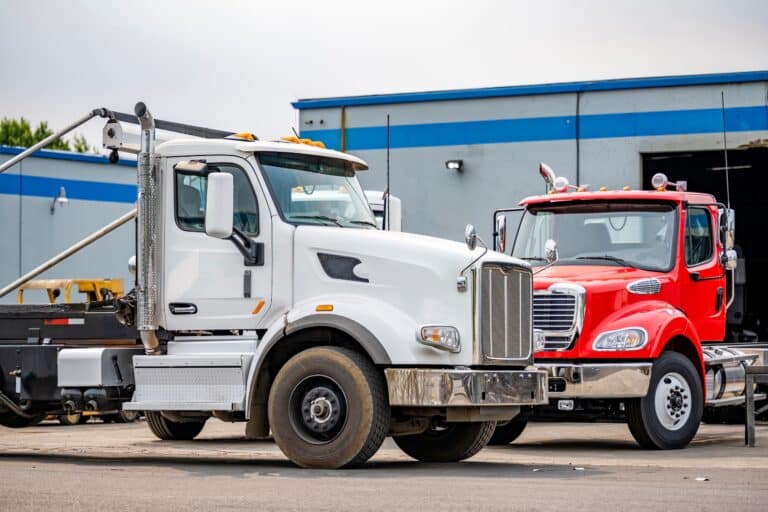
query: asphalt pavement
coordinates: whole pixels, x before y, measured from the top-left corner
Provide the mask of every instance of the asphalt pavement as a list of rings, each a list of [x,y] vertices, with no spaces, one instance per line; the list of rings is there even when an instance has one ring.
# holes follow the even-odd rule
[[[201,510],[222,509],[343,511],[388,510],[448,511],[453,510],[623,510],[768,511],[768,425],[757,426],[757,448],[744,447],[742,426],[704,425],[690,448],[674,451],[643,451],[635,445],[624,424],[534,424],[516,442],[505,447],[488,447],[471,460],[455,464],[423,464],[406,457],[389,439],[366,467],[353,470],[303,470],[292,465],[271,441],[245,441],[243,424],[227,424],[212,419],[197,440],[186,442],[157,441],[143,423],[126,425],[93,423],[67,427],[49,423],[23,430],[0,429],[0,510]]]

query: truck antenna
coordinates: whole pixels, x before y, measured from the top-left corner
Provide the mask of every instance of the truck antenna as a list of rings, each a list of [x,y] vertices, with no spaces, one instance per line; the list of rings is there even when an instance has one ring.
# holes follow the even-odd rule
[[[724,161],[724,165],[726,185],[726,196],[727,206],[730,210],[731,205],[730,200],[729,166],[728,157],[726,119],[726,115],[724,99],[724,91],[721,90],[721,115],[722,119],[723,141]]]
[[[390,213],[390,137],[390,113],[387,114],[386,135],[386,182],[385,205],[385,229],[389,230],[391,226]]]

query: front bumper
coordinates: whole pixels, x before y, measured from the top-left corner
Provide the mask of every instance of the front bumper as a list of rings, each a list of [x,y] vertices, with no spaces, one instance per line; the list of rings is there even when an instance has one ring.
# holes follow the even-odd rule
[[[391,406],[432,407],[520,406],[537,405],[548,403],[546,372],[537,370],[501,370],[497,371],[485,370],[474,370],[467,368],[439,369],[415,368],[386,368],[385,375],[389,391],[389,401]]]
[[[547,372],[549,379],[548,391],[551,398],[598,398],[602,399],[644,397],[648,391],[651,375],[652,362],[644,362],[595,364],[557,363],[544,363],[538,362],[536,367]]]

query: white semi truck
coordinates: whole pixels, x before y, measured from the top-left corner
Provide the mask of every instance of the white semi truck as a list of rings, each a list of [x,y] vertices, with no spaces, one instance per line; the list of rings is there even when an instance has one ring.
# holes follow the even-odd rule
[[[466,245],[435,238],[379,230],[355,174],[368,168],[361,159],[312,144],[258,141],[246,133],[237,135],[154,119],[144,104],[138,103],[133,116],[100,108],[55,135],[60,136],[93,117],[105,117],[104,143],[116,160],[118,150],[138,153],[137,208],[0,290],[0,297],[111,230],[136,218],[137,248],[135,290],[122,299],[91,304],[0,306],[0,424],[16,428],[34,423],[46,414],[98,410],[142,410],[153,433],[161,439],[193,439],[210,418],[245,422],[249,437],[272,436],[289,459],[303,467],[333,468],[363,464],[390,434],[404,452],[422,461],[458,461],[478,453],[493,433],[496,421],[509,421],[525,406],[547,403],[547,376],[532,366],[532,274],[528,263],[475,246],[478,240],[470,225],[466,232]],[[120,123],[140,123],[140,147],[125,143]],[[156,128],[205,137],[171,140],[155,146]],[[308,196],[326,190],[346,197],[344,208]],[[51,141],[51,137],[0,166],[0,173]]]

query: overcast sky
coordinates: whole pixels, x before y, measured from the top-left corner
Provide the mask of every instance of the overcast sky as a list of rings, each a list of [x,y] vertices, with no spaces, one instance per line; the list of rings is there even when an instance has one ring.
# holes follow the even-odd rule
[[[251,131],[264,138],[289,134],[298,116],[289,103],[300,98],[495,86],[596,79],[768,69],[768,7],[765,0],[521,1],[448,1],[402,0],[369,1],[291,0],[283,2],[247,1],[20,1],[0,0],[0,116],[24,116],[34,122],[45,120],[59,127],[97,106],[130,112],[135,101],[143,99],[158,118],[227,129]],[[92,144],[101,144],[101,123],[93,122],[82,130]]]

